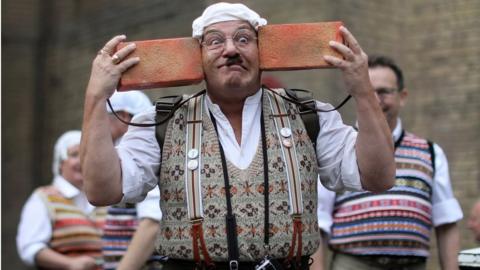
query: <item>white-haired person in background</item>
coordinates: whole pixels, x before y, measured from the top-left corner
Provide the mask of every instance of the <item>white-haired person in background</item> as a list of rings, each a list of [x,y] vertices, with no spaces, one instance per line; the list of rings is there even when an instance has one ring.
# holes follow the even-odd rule
[[[35,266],[40,269],[74,269],[78,270],[101,269],[101,234],[106,211],[104,207],[96,208],[89,203],[83,191],[83,179],[79,156],[79,146],[82,132],[74,130],[65,133],[58,139],[54,147],[53,170],[54,179],[51,185],[38,187],[29,198],[23,208],[17,234],[17,246],[21,259],[28,265]]]
[[[348,91],[355,99],[360,128],[358,132],[343,123],[338,112],[318,113],[319,132],[313,143],[310,139],[297,109],[297,103],[278,96],[285,95],[283,89],[273,90],[262,87],[257,38],[257,29],[268,22],[243,4],[217,3],[206,8],[201,16],[193,22],[193,37],[200,41],[206,89],[176,110],[168,123],[161,146],[157,140],[155,127],[131,126],[116,149],[109,138],[108,117],[105,102],[113,93],[123,72],[143,60],[137,57],[125,58],[136,49],[133,43],[115,52],[118,43],[127,39],[122,34],[107,42],[93,61],[90,80],[86,89],[81,157],[84,168],[88,199],[96,205],[142,201],[148,191],[159,185],[161,193],[160,205],[163,215],[156,244],[159,253],[169,257],[163,269],[192,269],[196,268],[239,269],[266,269],[275,264],[275,268],[308,269],[311,255],[321,242],[317,221],[317,177],[330,189],[343,189],[383,191],[392,186],[394,177],[393,142],[387,125],[368,77],[367,56],[351,33],[344,27],[339,28],[345,44],[331,41],[329,45],[340,53],[341,57],[323,56],[327,62],[341,70]],[[137,123],[155,123],[156,112],[153,106],[131,120]],[[316,109],[328,110],[332,105],[316,102]]]
[[[104,261],[104,270],[122,269],[127,270],[140,269],[144,266],[151,270],[160,268],[161,257],[154,253],[154,245],[157,234],[159,230],[159,222],[161,219],[161,212],[159,206],[160,194],[157,187],[149,192],[144,200],[136,204],[123,203],[112,206],[108,208],[108,214],[106,219],[102,241]],[[110,101],[113,111],[108,105],[107,108],[109,115],[109,123],[112,139],[116,145],[120,142],[122,137],[128,128],[128,125],[119,120],[117,116],[128,123],[137,114],[144,111],[152,106],[152,102],[145,94],[139,91],[129,91],[127,92],[116,92],[110,97]]]

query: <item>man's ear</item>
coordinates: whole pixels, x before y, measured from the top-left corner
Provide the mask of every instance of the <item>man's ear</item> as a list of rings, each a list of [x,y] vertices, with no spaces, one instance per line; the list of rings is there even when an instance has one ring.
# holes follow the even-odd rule
[[[408,94],[408,90],[409,89],[405,88],[403,90],[399,92],[400,98],[400,106],[403,107],[405,106],[407,100]]]

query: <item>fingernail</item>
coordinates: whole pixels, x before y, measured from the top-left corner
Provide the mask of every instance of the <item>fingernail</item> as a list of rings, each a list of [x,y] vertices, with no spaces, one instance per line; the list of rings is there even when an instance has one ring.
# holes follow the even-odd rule
[[[329,45],[332,46],[334,46],[335,42],[333,41],[329,41]]]

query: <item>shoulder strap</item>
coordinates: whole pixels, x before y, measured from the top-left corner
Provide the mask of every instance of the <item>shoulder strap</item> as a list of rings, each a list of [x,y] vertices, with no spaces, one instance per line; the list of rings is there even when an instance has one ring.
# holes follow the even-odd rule
[[[300,106],[298,107],[300,115],[307,131],[309,137],[315,148],[318,134],[320,130],[319,118],[316,112],[316,104],[311,92],[306,90],[298,89],[285,89],[288,96],[301,102],[304,106]]]
[[[172,96],[162,97],[158,99],[155,103],[156,111],[156,117],[155,119],[157,123],[166,118],[171,112],[183,99],[183,95],[178,95],[176,96]],[[166,129],[169,122],[170,121],[166,121],[161,124],[156,126],[156,138],[159,145],[163,150],[163,144],[164,142]]]
[[[427,141],[429,147],[429,151],[431,156],[432,167],[433,171],[433,175],[435,175],[435,158],[434,143],[432,141],[428,140]]]

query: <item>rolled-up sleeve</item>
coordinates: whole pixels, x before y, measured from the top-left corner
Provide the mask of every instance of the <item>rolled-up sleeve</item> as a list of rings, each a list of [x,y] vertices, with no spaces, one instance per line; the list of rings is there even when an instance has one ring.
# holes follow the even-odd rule
[[[158,172],[160,165],[161,152],[155,134],[155,126],[149,127],[145,127],[129,126],[128,130],[117,147],[117,152],[121,161],[122,173],[122,185],[123,195],[122,202],[136,203],[143,200],[149,191],[153,189],[157,184],[158,180]],[[131,121],[135,123],[153,123],[155,120],[155,107],[152,106],[148,111],[135,116]]]
[[[23,262],[30,266],[35,265],[35,258],[40,249],[47,248],[52,234],[52,227],[47,208],[39,196],[35,193],[30,196],[30,197],[25,204],[22,211],[16,239],[18,252]]]
[[[318,225],[321,230],[326,233],[330,234],[331,227],[333,223],[333,219],[332,214],[334,205],[335,197],[335,192],[328,190],[319,182],[317,185],[318,204],[317,207]]]
[[[158,188],[155,188],[149,192],[144,200],[136,205],[138,219],[146,218],[149,218],[154,220],[159,221],[162,219],[162,213],[160,207],[160,193]]]
[[[458,202],[453,193],[449,174],[448,163],[446,156],[442,149],[436,144],[434,144],[435,162],[435,173],[433,182],[432,205],[432,216],[433,224],[436,228],[441,225],[457,222],[463,218],[463,212]]]
[[[361,184],[355,149],[355,145],[357,136],[357,132],[350,126],[344,124],[339,113],[335,110],[330,112],[319,112],[320,130],[317,139],[316,149],[319,168],[320,179],[323,185],[328,189],[337,191],[346,190],[359,191],[363,190]],[[329,104],[317,102],[317,109],[327,110],[333,107]]]

